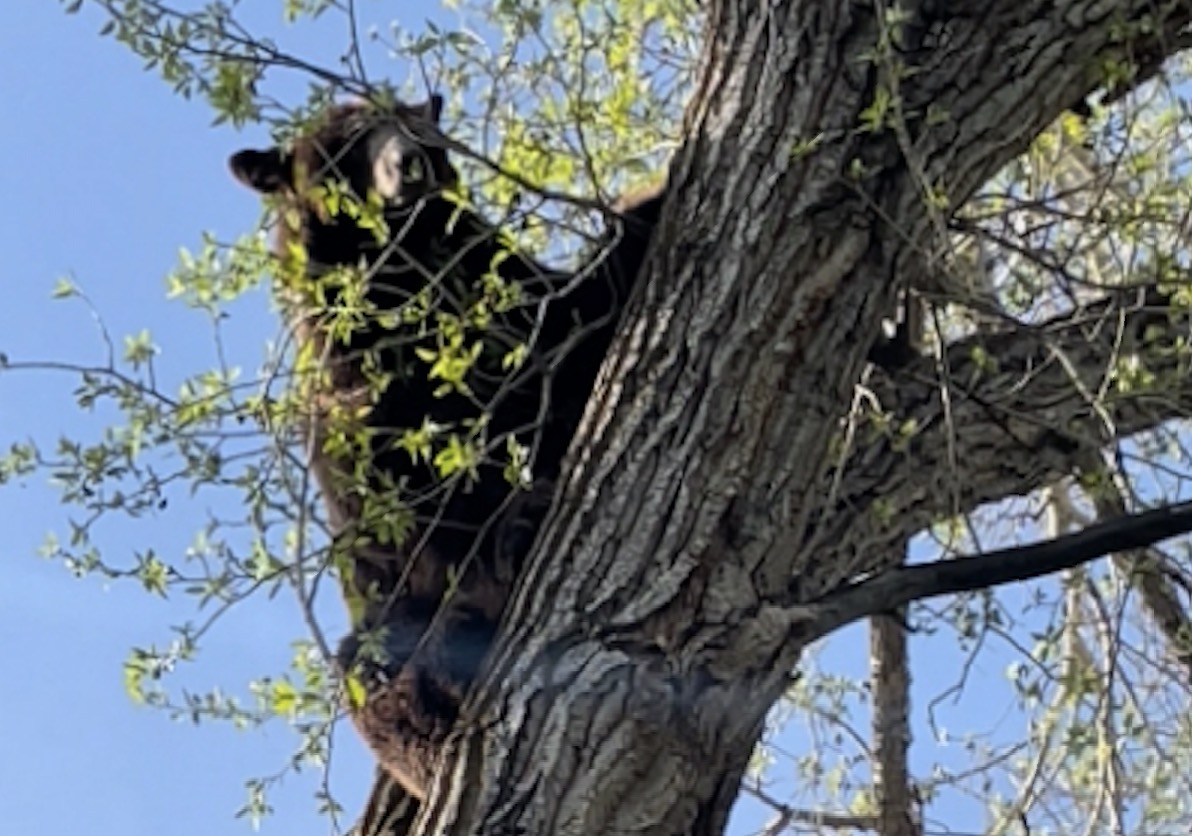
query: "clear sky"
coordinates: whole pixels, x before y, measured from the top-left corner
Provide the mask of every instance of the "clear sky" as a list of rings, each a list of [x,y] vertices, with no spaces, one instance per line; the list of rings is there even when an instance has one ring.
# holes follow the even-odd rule
[[[0,229],[5,299],[0,306],[0,350],[15,360],[103,361],[103,346],[91,315],[77,300],[51,301],[50,293],[58,276],[69,275],[85,290],[116,337],[148,327],[162,351],[159,367],[168,378],[196,371],[213,361],[211,334],[202,317],[165,298],[164,275],[174,267],[179,246],[197,248],[203,229],[229,241],[258,220],[259,203],[227,175],[225,157],[243,145],[264,142],[264,129],[212,128],[206,106],[177,97],[121,45],[97,35],[98,15],[67,16],[48,0],[9,0],[0,17],[0,187],[5,200]],[[252,831],[231,817],[244,801],[244,779],[279,772],[290,757],[297,739],[281,722],[260,731],[238,732],[218,723],[194,727],[132,704],[124,692],[121,666],[131,646],[169,642],[168,625],[193,617],[189,599],[151,599],[132,583],[104,584],[95,577],[77,581],[59,564],[38,559],[34,552],[47,533],[66,529],[67,512],[40,475],[0,491],[0,530],[5,533],[0,570],[0,648],[5,668],[0,690],[0,830],[8,833],[193,836]],[[280,599],[251,603],[234,613],[203,643],[202,660],[181,679],[201,692],[216,687],[244,695],[248,680],[285,669],[291,640],[305,634],[294,604]],[[74,378],[48,372],[0,376],[0,445],[26,436],[50,443],[59,435],[94,437],[103,426],[101,418],[80,413],[70,396]],[[120,563],[151,544],[168,557],[181,552],[201,523],[205,506],[200,499],[153,519],[106,525],[100,542],[110,560]],[[310,796],[320,777],[310,771],[272,793],[275,815],[265,820],[262,832],[288,835],[329,832]],[[251,373],[276,325],[260,293],[236,308],[227,332],[233,359]],[[346,725],[337,738],[331,785],[353,819],[371,780],[372,762]],[[855,674],[864,669],[865,633],[855,627],[831,643],[831,669]],[[933,694],[954,681],[961,660],[948,647],[937,650],[931,669],[915,673],[917,691]],[[957,798],[933,812],[954,826],[979,825],[975,803]],[[981,715],[986,729],[1005,709],[976,699],[955,722]],[[970,676],[1000,678],[1008,658],[995,650]],[[290,41],[306,54],[329,55],[326,43],[307,32]],[[806,750],[810,739],[794,727],[779,742],[796,755]],[[423,1],[401,5],[409,26],[434,10]],[[734,833],[750,831],[762,821],[756,808],[735,820]],[[935,754],[961,767],[966,759],[956,750]],[[789,786],[794,772],[780,765],[779,786]],[[1018,734],[1022,723],[1011,721],[996,737]],[[262,2],[253,12],[274,14],[280,4]]]

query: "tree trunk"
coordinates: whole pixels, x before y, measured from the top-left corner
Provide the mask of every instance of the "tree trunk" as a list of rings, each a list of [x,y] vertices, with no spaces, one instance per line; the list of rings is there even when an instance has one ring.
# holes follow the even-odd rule
[[[1033,489],[1070,471],[1077,456],[1103,441],[1076,404],[1057,419],[999,418],[1006,394],[1028,400],[1070,367],[1057,364],[1025,386],[997,375],[953,378],[972,388],[944,421],[924,421],[910,452],[844,449],[838,443],[868,351],[893,303],[897,283],[923,266],[943,221],[1062,111],[1095,87],[1098,67],[1127,48],[1113,39],[1146,17],[1151,50],[1171,42],[1189,19],[1190,4],[1094,0],[903,1],[901,22],[867,4],[786,0],[710,2],[705,53],[687,116],[685,143],[672,163],[667,210],[648,264],[646,287],[631,307],[573,450],[573,462],[495,647],[416,828],[435,834],[720,834],[768,708],[780,695],[811,633],[802,629],[817,601],[858,576],[898,564],[900,541],[932,518]],[[915,383],[912,370],[878,392],[901,410],[939,413],[938,384]],[[1008,336],[996,354],[1015,360],[1053,351],[1062,330]],[[898,118],[875,127],[866,115],[884,86],[896,95]],[[1122,401],[1123,428],[1141,430],[1150,418],[1137,405]],[[898,512],[892,518],[873,511],[879,498]],[[1098,343],[1077,348],[1095,362]]]

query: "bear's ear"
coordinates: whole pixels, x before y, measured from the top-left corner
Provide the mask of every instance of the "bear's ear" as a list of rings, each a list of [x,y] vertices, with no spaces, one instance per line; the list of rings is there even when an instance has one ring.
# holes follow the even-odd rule
[[[430,120],[433,124],[439,124],[440,118],[442,112],[444,100],[440,94],[431,94],[430,98],[422,106],[425,117]]]
[[[292,161],[289,154],[283,154],[277,147],[266,150],[245,149],[233,154],[229,159],[229,167],[233,175],[238,181],[261,194],[273,194],[292,184]]]

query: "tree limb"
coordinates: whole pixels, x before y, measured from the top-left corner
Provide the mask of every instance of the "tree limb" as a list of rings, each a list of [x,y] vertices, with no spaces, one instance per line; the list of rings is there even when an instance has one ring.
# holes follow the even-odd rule
[[[869,621],[869,679],[872,696],[871,734],[873,790],[879,825],[873,829],[881,836],[922,836],[923,830],[909,763],[911,740],[911,672],[907,632],[905,628],[906,608],[901,607],[884,614],[875,614]]]
[[[954,344],[947,349],[948,399],[946,412],[934,359],[925,356],[892,378],[875,378],[871,383],[873,397],[897,424],[912,420],[916,428],[912,437],[863,436],[841,476],[835,511],[822,520],[821,542],[832,544],[831,555],[821,554],[818,572],[800,577],[801,593],[813,598],[857,576],[886,569],[900,542],[940,520],[1012,496],[1025,495],[1071,473],[1113,439],[1121,439],[1192,414],[1192,383],[1187,356],[1171,349],[1188,329],[1188,318],[1171,310],[1169,297],[1154,288],[1118,289],[1098,303],[1044,323],[997,335],[981,334]],[[1095,400],[1083,394],[1100,390],[1119,362],[1136,355],[1157,382]]]
[[[819,610],[809,625],[799,627],[800,638],[812,641],[861,618],[927,598],[994,587],[1008,583],[1032,579],[1073,567],[1112,553],[1148,547],[1162,540],[1192,531],[1192,501],[1094,524],[1081,531],[1039,543],[954,559],[894,568],[869,579],[835,590],[812,604],[810,609]]]

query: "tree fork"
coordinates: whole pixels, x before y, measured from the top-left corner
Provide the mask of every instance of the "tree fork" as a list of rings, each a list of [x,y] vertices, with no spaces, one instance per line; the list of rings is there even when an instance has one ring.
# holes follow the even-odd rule
[[[725,1],[710,4],[706,51],[687,119],[687,140],[673,162],[668,206],[650,259],[646,292],[632,303],[605,380],[574,445],[576,468],[558,498],[500,638],[418,827],[437,832],[718,834],[761,723],[806,640],[780,613],[792,579],[815,574],[821,554],[817,520],[845,510],[825,507],[822,487],[832,439],[892,296],[895,276],[913,262],[932,232],[931,194],[947,216],[1070,104],[1091,91],[1100,60],[1122,48],[1114,33],[1146,15],[1159,42],[1186,26],[1189,4],[1081,3],[906,4],[899,56],[918,71],[900,81],[901,112],[922,115],[931,104],[948,118],[903,125],[914,146],[900,146],[896,130],[859,131],[876,94],[879,72],[861,59],[879,44],[884,20],[860,4]],[[809,581],[790,604],[808,604],[828,591]]]

